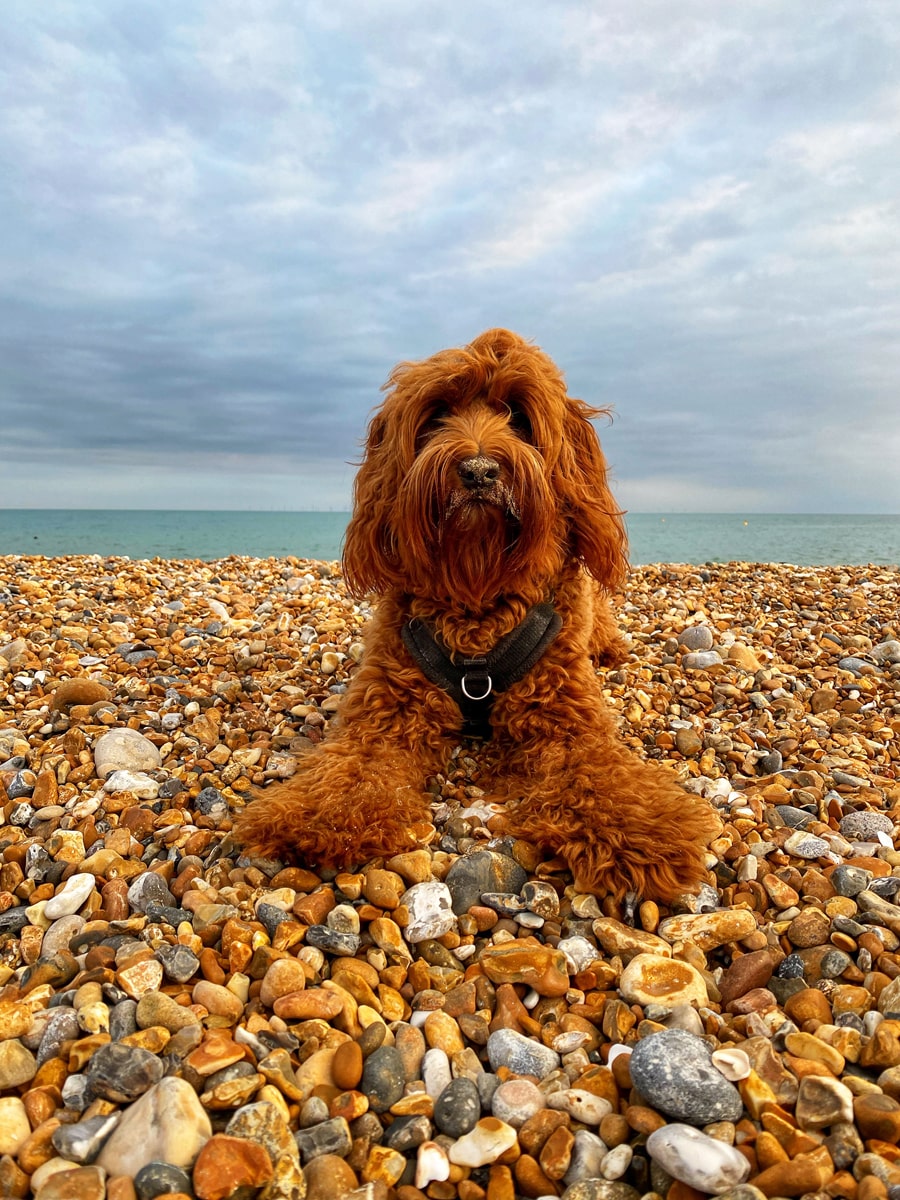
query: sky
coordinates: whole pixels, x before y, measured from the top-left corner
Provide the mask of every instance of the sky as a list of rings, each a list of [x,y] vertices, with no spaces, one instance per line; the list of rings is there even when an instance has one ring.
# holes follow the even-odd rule
[[[706,0],[327,0],[7,0],[0,32],[0,507],[346,509],[367,419],[392,364],[468,342],[485,328],[504,325],[537,342],[564,369],[571,394],[616,409],[613,423],[598,426],[620,504],[634,512],[900,512],[900,9],[895,0],[754,0],[736,5]]]

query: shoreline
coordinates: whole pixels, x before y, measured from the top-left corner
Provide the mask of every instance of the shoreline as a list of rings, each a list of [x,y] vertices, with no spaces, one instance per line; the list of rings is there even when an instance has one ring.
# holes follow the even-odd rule
[[[192,560],[0,556],[0,1155],[0,1194],[51,1193],[53,1172],[77,1171],[86,1195],[132,1200],[130,1177],[160,1156],[172,1165],[169,1194],[224,1195],[223,1187],[258,1187],[264,1200],[294,1195],[327,1200],[352,1192],[385,1200],[511,1200],[514,1195],[606,1200],[735,1194],[735,1200],[823,1191],[852,1200],[895,1200],[900,1184],[900,939],[900,624],[895,567],[742,564],[635,566],[615,611],[634,653],[600,680],[631,747],[674,768],[686,787],[706,795],[724,820],[706,899],[715,912],[642,905],[637,930],[627,929],[610,900],[575,894],[563,866],[524,843],[492,838],[480,800],[479,755],[467,746],[433,785],[436,837],[415,853],[341,873],[243,860],[229,837],[233,815],[254,787],[290,772],[293,754],[319,742],[357,659],[368,606],[346,598],[336,563],[296,558]],[[672,1096],[666,1078],[689,1079],[712,1048],[718,1100]],[[449,888],[456,914],[450,925],[413,933],[427,889]]]

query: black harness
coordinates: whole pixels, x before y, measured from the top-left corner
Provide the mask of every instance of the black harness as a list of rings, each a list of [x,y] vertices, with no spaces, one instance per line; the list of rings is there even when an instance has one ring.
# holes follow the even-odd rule
[[[456,658],[423,620],[414,617],[403,627],[401,633],[404,644],[426,678],[448,693],[459,707],[463,718],[462,736],[488,739],[491,735],[490,718],[494,697],[525,676],[538,661],[562,627],[562,620],[550,602],[534,605],[519,625],[504,637],[485,655]]]

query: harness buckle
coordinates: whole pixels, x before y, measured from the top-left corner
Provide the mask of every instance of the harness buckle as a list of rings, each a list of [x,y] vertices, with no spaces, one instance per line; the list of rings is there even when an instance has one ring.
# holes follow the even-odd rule
[[[472,673],[474,682],[481,684],[485,690],[480,694],[473,694],[467,685],[470,673],[464,672],[460,680],[460,687],[463,694],[467,699],[476,702],[486,700],[493,690],[493,684],[491,676],[484,670],[488,660],[482,656],[463,660],[463,667],[477,669]]]

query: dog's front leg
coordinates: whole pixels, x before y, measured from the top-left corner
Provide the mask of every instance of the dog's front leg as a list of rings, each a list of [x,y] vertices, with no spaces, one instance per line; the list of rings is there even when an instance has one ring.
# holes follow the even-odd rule
[[[499,779],[510,807],[506,826],[511,832],[553,850],[570,865],[577,889],[622,899],[628,893],[665,902],[697,887],[705,877],[705,848],[720,826],[707,802],[683,790],[668,772],[635,756],[622,744],[591,676],[579,684],[572,678],[539,705],[529,693],[510,691],[500,715],[515,735],[504,768],[510,768],[506,785]]]
[[[427,826],[430,810],[425,790],[426,778],[443,767],[451,747],[446,732],[459,718],[452,701],[426,681],[409,660],[398,640],[392,639],[359,668],[345,696],[338,724],[320,747],[299,758],[296,774],[286,781],[261,790],[237,821],[236,836],[250,853],[332,866],[345,866],[415,848]]]

